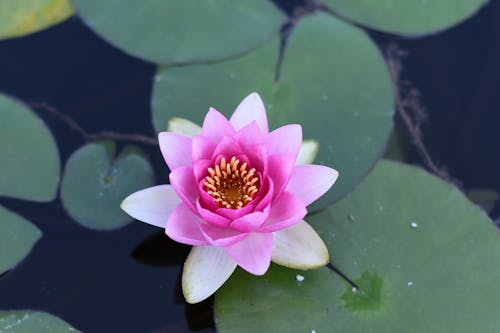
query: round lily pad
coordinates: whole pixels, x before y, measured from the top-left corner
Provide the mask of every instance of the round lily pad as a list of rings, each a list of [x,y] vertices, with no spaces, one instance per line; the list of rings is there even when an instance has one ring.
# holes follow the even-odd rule
[[[157,131],[163,131],[171,117],[182,117],[201,124],[210,105],[229,116],[244,97],[254,91],[258,92],[265,102],[271,129],[289,123],[297,123],[302,125],[304,139],[314,139],[320,144],[315,163],[331,166],[340,172],[340,177],[332,190],[313,205],[312,209],[325,206],[349,192],[358,184],[382,153],[392,127],[393,105],[393,96],[390,76],[384,61],[377,48],[362,30],[324,14],[317,14],[302,19],[291,35],[284,56],[279,80],[275,81],[279,44],[277,39],[246,56],[219,64],[186,66],[177,68],[160,68],[156,77],[152,103],[154,124]]]
[[[28,255],[34,245],[41,238],[42,233],[38,228],[22,217],[1,206],[0,207],[0,275],[11,269],[24,258]]]
[[[455,188],[420,169],[395,162],[381,161],[359,187],[350,195],[324,211],[306,218],[322,237],[328,247],[335,266],[358,285],[359,289],[354,289],[329,268],[303,272],[275,266],[263,277],[255,277],[239,270],[216,296],[215,310],[218,332],[333,332],[363,333],[368,332],[465,332],[497,332],[499,327],[498,304],[500,269],[500,236],[498,230],[482,211],[469,201]],[[295,274],[300,274],[304,277],[299,283]]]
[[[0,39],[16,37],[26,35],[46,28],[59,23],[70,17],[73,13],[73,8],[68,0],[2,0],[0,3]]]
[[[73,0],[78,13],[87,24],[98,34],[113,45],[134,56],[157,63],[181,63],[213,61],[241,54],[254,48],[277,33],[285,17],[271,1],[263,0],[142,0]]]
[[[48,313],[35,311],[21,311],[0,311],[0,332],[5,333],[78,333],[79,331],[71,327],[71,325],[64,321]]]
[[[60,171],[60,160],[58,150],[54,139],[51,133],[40,118],[22,104],[4,95],[0,95],[0,160],[2,165],[0,175],[0,196],[5,196],[35,201],[49,201],[55,199]]]
[[[432,33],[448,28],[461,22],[478,11],[489,0],[434,0],[426,1],[404,0],[358,0],[354,1],[350,0],[324,0],[327,5],[339,15],[360,24],[374,29],[397,34],[408,35],[418,35]]]
[[[67,162],[65,169],[61,187],[61,197],[63,205],[70,216],[80,224],[88,228],[100,230],[111,230],[120,228],[133,220],[119,208],[124,198],[134,192],[152,185],[154,181],[154,172],[149,162],[138,149],[131,147],[125,147],[115,159],[115,145],[110,142],[100,142],[85,145],[73,153]]]

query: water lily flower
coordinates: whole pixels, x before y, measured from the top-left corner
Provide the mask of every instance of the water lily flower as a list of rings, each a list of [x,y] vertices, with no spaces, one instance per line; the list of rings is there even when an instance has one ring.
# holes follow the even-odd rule
[[[175,241],[193,246],[184,266],[182,281],[183,292],[187,302],[196,303],[208,298],[224,283],[238,266],[254,275],[264,275],[272,261],[278,264],[297,269],[309,269],[324,266],[330,261],[328,251],[322,240],[309,224],[303,220],[307,212],[306,207],[328,191],[338,177],[338,172],[329,167],[310,164],[297,165],[297,159],[306,160],[308,155],[314,154],[318,146],[310,142],[303,146],[301,126],[293,124],[284,126],[269,132],[266,110],[258,93],[253,93],[242,101],[229,119],[213,108],[208,111],[201,128],[188,121],[177,119],[171,127],[175,130],[159,133],[159,146],[170,171],[170,185],[161,185],[145,189],[132,194],[124,200],[121,206],[123,210],[136,219],[165,229],[166,234]]]

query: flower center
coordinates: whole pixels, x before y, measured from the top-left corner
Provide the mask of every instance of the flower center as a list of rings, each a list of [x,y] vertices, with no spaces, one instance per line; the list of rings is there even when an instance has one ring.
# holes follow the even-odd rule
[[[255,167],[247,170],[248,166],[246,162],[239,165],[241,161],[237,158],[234,155],[229,162],[223,157],[218,165],[215,165],[215,168],[208,168],[209,176],[206,176],[204,186],[207,193],[214,198],[219,207],[223,208],[238,209],[243,207],[254,199],[258,189],[258,183],[259,179],[255,174]]]

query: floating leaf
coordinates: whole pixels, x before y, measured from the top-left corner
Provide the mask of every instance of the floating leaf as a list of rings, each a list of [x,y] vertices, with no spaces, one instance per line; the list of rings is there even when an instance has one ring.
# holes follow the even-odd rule
[[[239,270],[216,296],[215,312],[218,332],[340,332],[362,333],[367,332],[465,332],[497,332],[499,327],[498,304],[500,269],[500,235],[490,220],[455,188],[422,170],[395,162],[382,161],[352,194],[325,210],[306,218],[326,242],[335,265],[359,286],[359,290],[353,289],[335,273],[327,268],[299,273],[304,277],[302,283],[296,280],[296,271],[274,265],[264,277],[256,277]]]
[[[59,23],[70,17],[73,13],[73,8],[68,0],[2,0],[0,3],[0,39],[16,37],[25,35],[42,30],[46,28]]]
[[[110,43],[130,54],[143,59],[158,63],[206,62],[234,56],[250,50],[277,34],[285,16],[269,1],[263,0],[152,0],[74,0],[78,13],[89,26]]]
[[[290,37],[283,61],[281,75],[277,83],[274,79],[280,41],[275,40],[252,53],[238,59],[217,64],[187,66],[176,68],[161,68],[156,77],[153,100],[153,118],[156,130],[161,132],[170,117],[183,117],[200,124],[210,105],[227,115],[231,114],[240,100],[253,91],[257,91],[265,101],[271,127],[275,128],[287,123],[301,123],[305,139],[313,139],[319,142],[319,150],[315,163],[331,166],[340,172],[339,179],[333,188],[315,207],[322,207],[349,192],[358,184],[382,153],[392,125],[393,101],[390,77],[383,59],[377,48],[366,34],[359,29],[321,13],[301,20]]]
[[[6,196],[35,201],[50,201],[56,196],[60,170],[60,159],[56,144],[52,135],[41,119],[23,105],[8,97],[0,94],[0,159],[1,163],[0,170],[0,196]]]
[[[325,3],[331,8],[340,16],[356,22],[360,24],[374,29],[392,33],[407,35],[417,35],[431,33],[450,27],[464,20],[478,11],[488,0],[436,0],[426,1],[404,0],[358,0],[354,1],[350,0],[325,0]]]
[[[0,275],[11,269],[24,258],[28,255],[34,245],[41,237],[42,233],[38,228],[22,217],[0,206]]]
[[[124,148],[115,160],[115,145],[110,142],[87,144],[74,152],[67,162],[61,187],[61,196],[63,205],[70,216],[83,226],[93,229],[102,230],[110,230],[120,228],[132,221],[130,217],[121,210],[119,206],[123,199],[131,193],[152,185],[154,178],[154,173],[148,160],[136,149],[129,147]]]
[[[59,318],[44,312],[28,311],[0,311],[0,333],[77,333],[79,331],[71,327],[71,325]]]

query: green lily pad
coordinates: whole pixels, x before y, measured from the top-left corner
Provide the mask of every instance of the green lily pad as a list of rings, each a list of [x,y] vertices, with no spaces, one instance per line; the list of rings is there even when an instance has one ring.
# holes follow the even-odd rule
[[[488,0],[437,0],[426,1],[404,0],[358,0],[354,1],[350,0],[324,0],[327,5],[340,16],[348,19],[360,24],[374,29],[397,34],[408,35],[418,35],[432,33],[454,26],[477,12]]]
[[[60,160],[58,150],[54,139],[51,133],[40,118],[22,104],[4,95],[0,95],[0,153],[1,169],[0,176],[0,196],[5,196],[35,201],[52,201],[56,196],[60,170]]]
[[[5,333],[78,333],[79,331],[71,327],[71,325],[59,318],[44,312],[31,311],[0,311],[0,332]]]
[[[349,192],[358,184],[382,153],[392,126],[393,98],[390,77],[383,59],[375,45],[362,30],[322,13],[302,19],[290,37],[283,61],[279,82],[274,81],[279,44],[277,39],[252,53],[238,59],[217,64],[186,66],[178,68],[161,68],[157,74],[152,103],[154,124],[157,131],[162,131],[171,117],[183,117],[200,124],[210,105],[229,116],[244,97],[255,90],[261,95],[266,105],[271,129],[289,123],[298,123],[302,125],[305,138],[319,141],[319,150],[315,163],[328,165],[340,171],[339,179],[331,191],[312,207],[323,207]]]
[[[252,49],[277,34],[285,16],[270,1],[264,0],[142,0],[73,0],[78,13],[87,24],[98,34],[113,45],[134,56],[157,63],[181,63],[213,61],[238,55]]]
[[[0,3],[0,39],[18,37],[42,30],[46,28],[59,23],[70,17],[73,13],[73,8],[68,0],[2,0]]]
[[[11,269],[23,259],[27,256],[35,244],[41,237],[42,233],[38,228],[22,217],[0,206],[0,275]]]
[[[356,283],[360,289],[354,289],[328,268],[303,272],[304,281],[298,282],[295,277],[299,272],[275,265],[262,277],[256,277],[239,270],[216,296],[215,310],[218,332],[333,332],[363,333],[368,332],[441,332],[446,333],[497,332],[499,327],[498,304],[500,269],[500,234],[484,213],[468,200],[455,188],[420,169],[395,162],[381,161],[359,187],[350,195],[324,211],[306,218],[327,244],[335,266]]]
[[[133,220],[118,207],[124,198],[134,192],[152,185],[154,181],[154,172],[149,162],[140,151],[132,147],[125,147],[115,159],[115,145],[110,142],[100,142],[85,145],[73,153],[67,162],[61,187],[61,197],[63,205],[70,216],[80,224],[88,228],[99,230],[111,230],[121,228]]]

